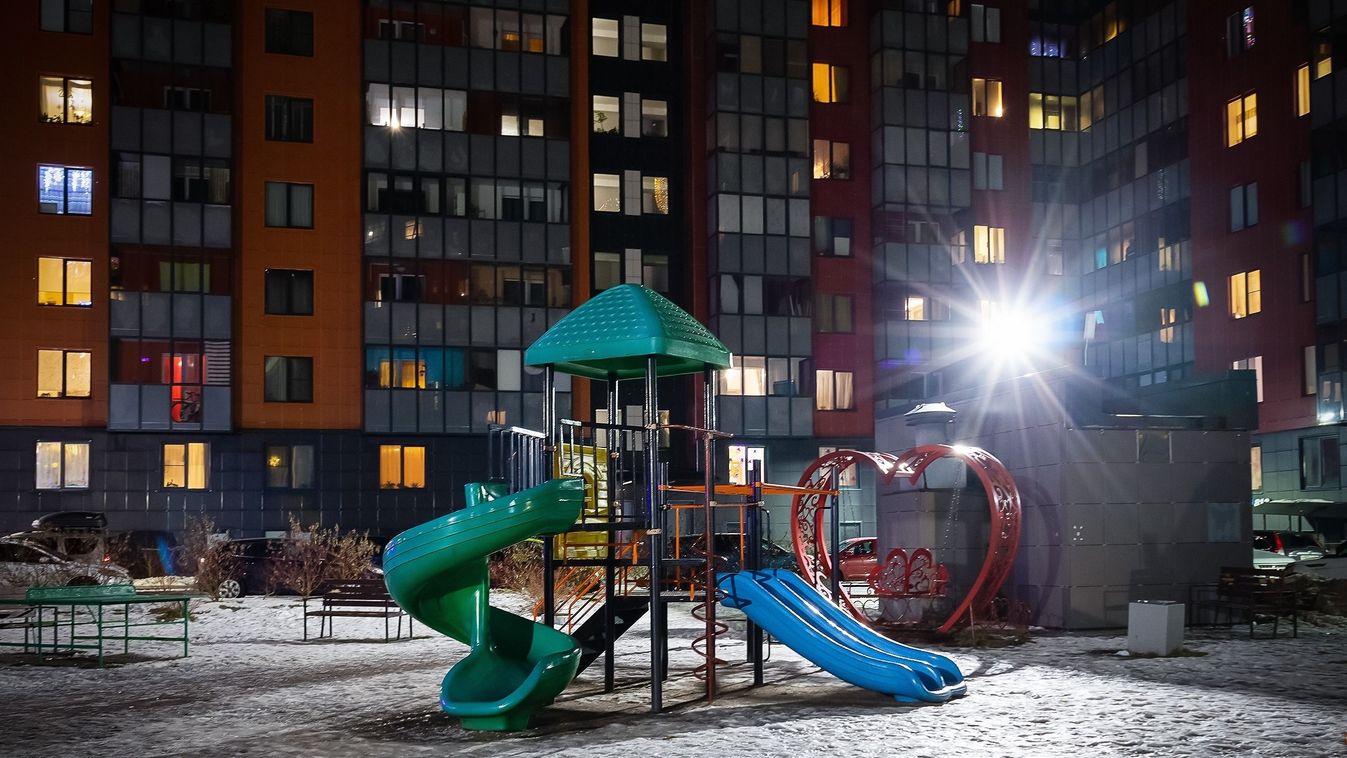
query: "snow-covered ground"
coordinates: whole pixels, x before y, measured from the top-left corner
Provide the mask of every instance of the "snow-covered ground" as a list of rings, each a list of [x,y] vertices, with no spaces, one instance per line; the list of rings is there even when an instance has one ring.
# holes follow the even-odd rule
[[[417,626],[418,639],[383,644],[381,621],[339,619],[332,640],[302,642],[299,602],[292,598],[247,598],[196,604],[191,658],[134,662],[106,669],[0,664],[0,756],[357,755],[753,756],[1038,756],[1071,755],[1314,756],[1347,754],[1347,624],[1302,625],[1299,639],[1248,640],[1246,628],[1197,633],[1186,645],[1204,656],[1133,660],[1116,655],[1126,638],[1095,635],[1039,635],[1025,645],[1001,649],[947,649],[968,676],[968,697],[940,706],[912,706],[846,685],[781,646],[772,647],[765,687],[750,690],[751,672],[741,665],[722,672],[722,692],[712,706],[696,701],[703,686],[688,673],[698,659],[687,648],[702,626],[678,605],[670,620],[674,648],[664,716],[648,715],[648,627],[641,623],[620,641],[616,692],[602,694],[600,663],[582,675],[528,732],[510,735],[465,732],[437,709],[439,679],[467,648]],[[742,624],[721,641],[722,657],[742,658]],[[516,611],[527,606],[520,598],[495,593],[493,601]],[[172,651],[141,644],[132,651],[168,655]]]

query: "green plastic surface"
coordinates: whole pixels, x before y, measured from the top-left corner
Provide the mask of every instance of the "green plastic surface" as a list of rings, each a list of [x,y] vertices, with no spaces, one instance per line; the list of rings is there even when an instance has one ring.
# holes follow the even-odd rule
[[[526,729],[534,712],[551,703],[576,675],[581,651],[573,637],[489,605],[488,555],[535,535],[561,532],[575,524],[583,505],[584,487],[582,479],[555,480],[507,497],[501,484],[466,484],[468,508],[404,531],[388,543],[384,555],[385,582],[392,597],[403,609],[429,627],[470,646],[472,652],[449,670],[442,682],[440,704],[444,711],[460,719],[465,729],[504,731]]]
[[[658,376],[673,376],[698,372],[706,368],[726,368],[730,366],[730,352],[710,331],[685,311],[655,291],[636,284],[624,284],[606,290],[577,308],[554,325],[525,351],[526,363],[531,366],[552,366],[563,373],[604,380],[614,373],[620,380],[645,376],[647,357],[656,356]]]
[[[127,597],[132,597],[136,595],[135,587],[129,584],[46,587],[30,587],[25,594],[25,599],[29,601],[61,602],[65,601],[82,600],[113,599]]]

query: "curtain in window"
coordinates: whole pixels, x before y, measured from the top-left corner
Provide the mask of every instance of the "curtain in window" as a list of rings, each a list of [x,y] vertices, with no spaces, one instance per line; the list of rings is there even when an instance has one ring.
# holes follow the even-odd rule
[[[295,488],[311,488],[314,484],[314,448],[310,445],[298,445],[293,448],[291,459],[291,473],[292,479],[291,486]]]
[[[45,489],[59,489],[61,485],[61,442],[38,442],[36,450],[36,488],[40,490]]]
[[[395,488],[402,486],[402,445],[381,445],[380,450],[380,488]]]
[[[836,404],[837,409],[850,409],[854,407],[853,394],[853,374],[850,372],[839,372],[835,374],[835,382]]]
[[[426,451],[424,447],[410,447],[403,448],[403,486],[409,488],[425,488],[425,469]]]
[[[68,488],[87,488],[89,484],[89,445],[85,443],[68,443],[63,446],[64,468],[64,486]]]
[[[287,226],[287,185],[279,182],[268,182],[266,186],[266,225],[271,226]]]
[[[308,228],[313,227],[313,185],[296,184],[290,186],[291,197],[289,226]]]

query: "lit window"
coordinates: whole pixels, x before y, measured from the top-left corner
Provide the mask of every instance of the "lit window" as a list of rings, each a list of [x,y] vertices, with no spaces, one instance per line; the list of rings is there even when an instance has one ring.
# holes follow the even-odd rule
[[[618,213],[622,210],[619,175],[613,174],[603,174],[595,173],[593,177],[593,209],[597,212],[607,212]]]
[[[592,22],[592,52],[594,56],[611,57],[619,57],[619,23],[616,19],[594,18]]]
[[[53,214],[91,215],[92,209],[93,169],[44,164],[38,166],[38,181],[39,209],[42,214]]]
[[[1232,232],[1256,225],[1258,221],[1258,183],[1251,183],[1246,185],[1238,186],[1231,189],[1229,195],[1230,221],[1230,231]]]
[[[981,264],[1003,264],[1005,260],[1005,253],[1004,228],[974,225],[974,262]]]
[[[1158,242],[1159,247],[1157,261],[1158,270],[1163,271],[1175,271],[1179,269],[1180,263],[1180,249],[1178,243],[1167,243],[1164,237],[1159,237]]]
[[[1332,41],[1324,39],[1315,41],[1313,62],[1314,68],[1314,79],[1322,78],[1332,73],[1333,68],[1332,55]]]
[[[380,489],[417,488],[425,488],[426,448],[422,446],[380,445]]]
[[[812,63],[813,87],[813,101],[823,103],[837,103],[846,102],[848,98],[848,73],[846,67],[823,63]]]
[[[36,448],[36,489],[43,490],[66,489],[87,489],[89,485],[89,472],[90,442],[62,442],[38,441]]]
[[[813,141],[814,151],[813,179],[849,179],[850,152],[848,143],[816,139]]]
[[[1246,272],[1233,273],[1229,278],[1229,313],[1234,318],[1244,318],[1261,312],[1261,270],[1257,269]]]
[[[641,47],[641,60],[648,61],[667,61],[667,31],[665,25],[657,24],[642,23],[640,27]]]
[[[313,358],[309,357],[288,357],[266,356],[264,364],[264,402],[273,402],[312,403]]]
[[[91,80],[53,77],[40,77],[41,97],[41,119],[49,123],[92,124],[93,94]]]
[[[1228,57],[1235,57],[1252,48],[1255,44],[1254,11],[1253,6],[1248,6],[1241,11],[1226,17],[1226,40]]]
[[[313,185],[281,182],[265,182],[266,196],[265,222],[267,227],[313,228]]]
[[[1003,116],[1002,80],[975,78],[972,81],[972,115],[999,118]]]
[[[188,443],[184,444],[164,444],[163,449],[163,488],[184,488],[194,490],[203,490],[208,487],[209,457],[209,443]]]
[[[314,487],[314,445],[272,445],[266,447],[265,459],[266,471],[266,487],[278,489],[306,489]]]
[[[642,176],[642,212],[648,214],[668,215],[669,210],[669,184],[668,177]]]
[[[818,369],[815,374],[815,410],[824,411],[849,410],[854,409],[853,378],[853,372]]]
[[[1309,64],[1302,64],[1296,70],[1296,113],[1297,117],[1309,115],[1310,111],[1310,75]]]
[[[765,468],[765,447],[759,446],[749,446],[738,444],[730,444],[729,449],[729,484],[735,484],[744,485],[749,483],[749,469],[753,468],[756,473],[758,481],[766,481]]]
[[[1000,34],[1000,8],[990,7],[979,4],[972,4],[970,8],[971,35],[974,42],[1000,43],[1001,39]]]
[[[391,86],[387,84],[371,83],[367,85],[366,103],[368,124],[379,126],[386,126],[391,129],[412,128],[435,130],[464,131],[467,98],[466,91],[423,87]]]
[[[811,24],[815,26],[828,27],[844,27],[846,22],[845,16],[846,4],[845,0],[812,0],[811,7]]]
[[[1159,338],[1162,343],[1170,344],[1174,342],[1175,326],[1177,319],[1177,309],[1173,308],[1160,308],[1160,320],[1161,328],[1159,332]]]
[[[815,323],[818,333],[850,333],[853,329],[853,298],[849,295],[840,295],[820,293],[816,295],[816,306]]]
[[[1250,450],[1251,456],[1251,489],[1257,491],[1263,489],[1263,465],[1261,445],[1252,445]]]
[[[86,398],[90,396],[91,388],[91,352],[51,349],[38,351],[38,370],[37,397],[42,398]]]
[[[1239,360],[1232,362],[1232,368],[1238,370],[1253,370],[1255,373],[1256,385],[1256,400],[1260,403],[1264,401],[1263,386],[1263,367],[1262,356],[1256,356]]]
[[[922,321],[927,320],[927,305],[926,298],[922,296],[907,296],[904,302],[904,319],[911,321]]]
[[[38,259],[38,304],[43,305],[68,306],[90,306],[92,302],[92,263],[89,261],[42,257]]]
[[[1257,135],[1257,122],[1256,93],[1251,93],[1242,97],[1235,98],[1227,102],[1227,146],[1233,146]]]
[[[593,95],[592,100],[592,109],[593,129],[594,133],[618,133],[620,125],[620,100],[617,96]]]
[[[1029,128],[1034,129],[1065,131],[1077,131],[1079,127],[1077,101],[1077,97],[1069,96],[1048,95],[1040,93],[1029,93]]]
[[[720,394],[730,396],[766,396],[768,392],[768,359],[761,356],[748,356],[732,355],[730,367],[719,372]]]

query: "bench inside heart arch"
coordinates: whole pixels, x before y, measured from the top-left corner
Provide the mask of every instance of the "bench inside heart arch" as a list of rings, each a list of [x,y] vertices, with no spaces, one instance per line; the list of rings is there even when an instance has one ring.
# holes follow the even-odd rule
[[[947,633],[971,618],[990,618],[996,596],[1011,571],[1018,546],[1021,522],[1020,497],[1012,477],[1000,461],[983,449],[956,445],[933,444],[916,447],[899,455],[843,449],[820,456],[803,472],[798,485],[814,490],[836,490],[838,476],[852,465],[872,465],[882,483],[888,483],[900,475],[914,485],[933,462],[947,456],[961,460],[980,481],[987,496],[990,524],[987,552],[977,576],[967,593],[935,631]],[[818,587],[826,586],[833,567],[824,522],[829,494],[797,494],[792,501],[792,543],[803,578]],[[912,592],[912,586],[924,586],[927,593],[944,590],[949,576],[934,561],[929,550],[921,548],[903,556],[883,582],[888,589],[905,593]],[[859,620],[870,621],[842,588],[842,605]],[[918,569],[915,562],[922,551],[930,569]],[[893,551],[876,569],[878,573],[895,560]]]

